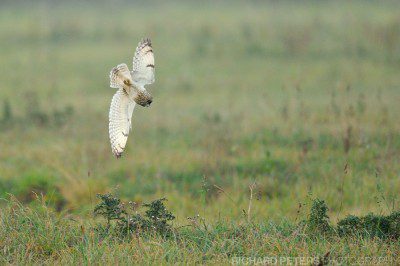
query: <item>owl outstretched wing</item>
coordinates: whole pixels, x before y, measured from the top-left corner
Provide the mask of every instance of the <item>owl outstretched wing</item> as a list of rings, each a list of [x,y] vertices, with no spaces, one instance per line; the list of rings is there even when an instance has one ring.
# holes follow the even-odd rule
[[[154,83],[155,79],[155,68],[154,55],[152,45],[150,39],[147,38],[140,41],[136,49],[135,54],[133,58],[133,69],[131,73],[132,78],[135,83],[141,86]]]
[[[120,88],[114,95],[112,99],[110,108],[109,113],[109,136],[111,144],[111,148],[113,153],[117,158],[121,157],[126,145],[129,133],[131,129],[131,119],[134,108],[136,104],[128,95],[124,89]]]

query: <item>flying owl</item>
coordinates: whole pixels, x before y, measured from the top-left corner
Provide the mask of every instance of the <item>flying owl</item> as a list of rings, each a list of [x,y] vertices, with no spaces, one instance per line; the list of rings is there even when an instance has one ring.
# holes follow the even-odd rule
[[[132,123],[131,119],[136,103],[147,108],[152,102],[152,97],[144,86],[148,84],[152,84],[155,80],[154,57],[152,46],[150,39],[146,38],[141,41],[137,46],[133,60],[133,70],[129,71],[128,66],[124,63],[113,68],[110,73],[110,87],[118,89],[112,99],[109,114],[109,135],[113,154],[118,158],[120,158],[125,148]]]

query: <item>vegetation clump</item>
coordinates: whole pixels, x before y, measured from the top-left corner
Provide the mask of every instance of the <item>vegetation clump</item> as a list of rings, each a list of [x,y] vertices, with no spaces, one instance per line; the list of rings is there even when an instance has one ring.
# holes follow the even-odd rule
[[[327,213],[328,211],[328,207],[324,200],[314,199],[312,205],[308,219],[304,222],[307,227],[308,233],[320,233],[324,235],[331,235],[335,233],[340,237],[355,236],[363,238],[373,238],[377,237],[382,239],[395,240],[399,239],[400,235],[400,211],[396,211],[386,216],[382,215],[378,215],[371,213],[365,216],[360,217],[353,215],[349,215],[345,218],[339,221],[336,228],[331,225],[329,217]]]
[[[127,208],[125,203],[111,194],[99,194],[98,198],[102,201],[95,207],[94,211],[95,215],[103,216],[107,221],[107,226],[100,228],[107,233],[113,230],[118,236],[129,236],[133,233],[143,233],[154,232],[162,236],[170,236],[173,228],[170,222],[176,218],[171,212],[167,210],[164,204],[165,198],[155,200],[150,203],[142,204],[142,206],[146,208],[144,214],[139,214],[136,210],[138,206],[133,202],[128,202],[131,208]]]
[[[324,234],[329,234],[333,232],[333,228],[330,224],[329,217],[327,213],[328,211],[328,207],[325,201],[318,199],[314,199],[312,205],[309,216],[306,222],[308,232],[312,233],[316,232]]]
[[[376,215],[372,213],[362,217],[358,217],[353,215],[350,215],[338,222],[338,232],[340,236],[352,236],[356,235],[364,237],[372,237],[370,238],[378,237],[384,239],[398,239],[400,236],[400,212],[398,211],[386,216],[380,215]]]

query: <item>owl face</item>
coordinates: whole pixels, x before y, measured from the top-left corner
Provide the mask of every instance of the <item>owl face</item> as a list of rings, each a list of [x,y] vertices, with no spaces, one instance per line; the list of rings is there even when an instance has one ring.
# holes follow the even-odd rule
[[[153,100],[153,97],[145,89],[143,90],[135,89],[134,91],[133,100],[138,104],[144,107],[149,107]]]

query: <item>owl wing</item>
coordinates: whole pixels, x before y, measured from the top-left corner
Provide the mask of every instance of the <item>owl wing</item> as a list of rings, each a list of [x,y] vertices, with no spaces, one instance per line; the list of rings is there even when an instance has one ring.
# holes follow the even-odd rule
[[[113,68],[110,72],[110,87],[113,88],[121,88],[125,86],[126,85],[128,86],[132,84],[132,79],[131,74],[126,64],[122,63]]]
[[[127,140],[131,127],[131,120],[133,111],[135,106],[135,102],[130,98],[126,91],[121,87],[114,95],[112,99],[109,114],[109,135],[111,144],[111,148],[113,153],[117,158],[121,157],[126,145]]]
[[[138,45],[136,49],[135,54],[133,58],[133,70],[131,73],[134,82],[142,86],[154,83],[155,79],[155,72],[154,57],[151,40],[147,38],[141,41]]]

